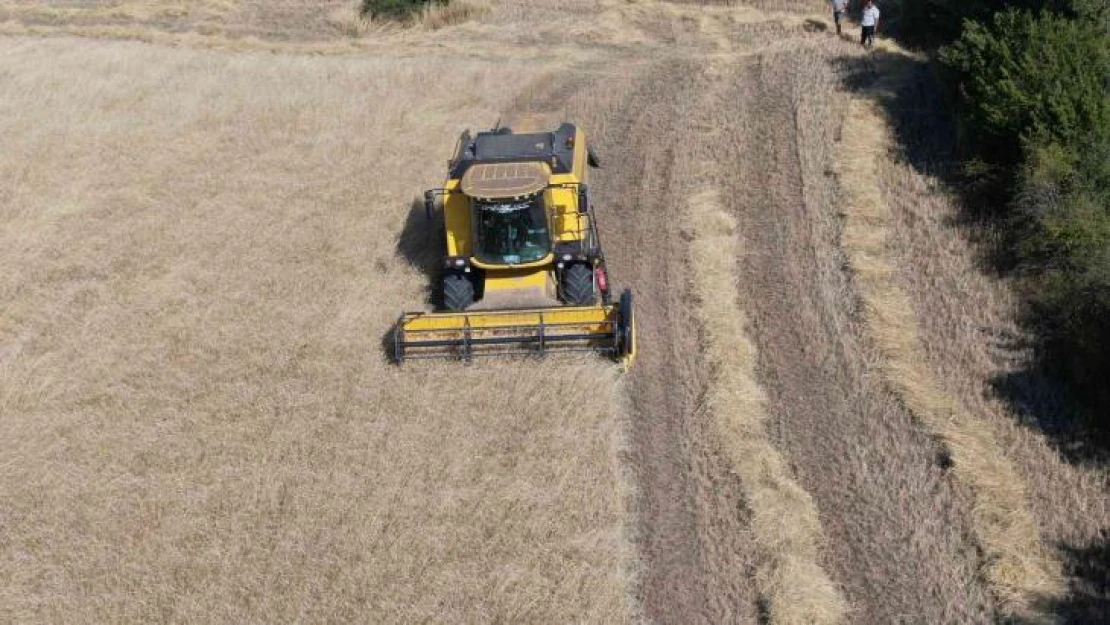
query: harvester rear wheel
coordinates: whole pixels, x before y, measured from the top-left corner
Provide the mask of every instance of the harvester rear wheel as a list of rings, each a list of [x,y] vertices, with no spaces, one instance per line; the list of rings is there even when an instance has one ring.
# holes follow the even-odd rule
[[[474,283],[469,277],[461,273],[451,272],[444,275],[442,283],[443,291],[443,303],[446,310],[461,311],[473,304],[475,297]]]
[[[562,273],[561,280],[562,294],[564,302],[569,305],[591,305],[595,302],[596,297],[593,272],[590,266],[580,263],[576,263],[567,267]]]

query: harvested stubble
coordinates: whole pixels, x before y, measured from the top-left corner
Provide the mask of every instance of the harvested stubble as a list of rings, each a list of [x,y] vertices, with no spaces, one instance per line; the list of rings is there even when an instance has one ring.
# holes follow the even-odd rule
[[[756,380],[757,349],[747,337],[747,322],[732,284],[738,251],[735,219],[721,208],[714,191],[706,191],[690,199],[689,220],[691,230],[690,261],[694,294],[698,305],[698,317],[704,333],[703,355],[710,374],[702,409],[709,412],[718,429],[722,444],[741,480],[744,497],[751,512],[751,524],[758,555],[755,579],[772,624],[828,624],[842,622],[846,607],[844,599],[818,563],[817,552],[822,539],[821,524],[811,497],[792,479],[787,466],[767,432],[766,399]]]
[[[795,479],[815,501],[826,538],[818,560],[847,598],[850,622],[897,623],[910,614],[928,622],[978,622],[992,618],[989,597],[974,575],[978,552],[968,539],[966,494],[935,464],[936,448],[875,372],[876,355],[856,315],[858,296],[850,282],[840,241],[843,203],[831,171],[843,107],[837,105],[841,56],[855,52],[852,46],[831,37],[814,39],[801,49],[763,54],[737,69],[723,98],[723,123],[711,127],[730,130],[711,157],[714,162],[733,164],[716,178],[721,200],[737,219],[742,246],[734,283],[750,321],[749,336],[759,350],[758,379],[767,396],[768,430]]]
[[[998,608],[1005,616],[1048,621],[1054,618],[1042,608],[1061,595],[1064,586],[1059,565],[1044,549],[1027,500],[1024,481],[1002,449],[989,422],[969,414],[939,383],[927,368],[914,310],[902,289],[889,245],[894,222],[876,180],[877,162],[889,147],[886,123],[875,102],[863,98],[852,100],[842,131],[843,143],[838,168],[844,193],[847,219],[842,239],[865,302],[869,328],[885,359],[880,371],[930,433],[942,441],[951,458],[954,474],[973,492],[972,527],[984,553],[983,575],[998,602]]]

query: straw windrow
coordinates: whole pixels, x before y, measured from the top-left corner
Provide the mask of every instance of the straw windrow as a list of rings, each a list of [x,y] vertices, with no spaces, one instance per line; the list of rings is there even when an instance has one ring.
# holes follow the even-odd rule
[[[791,477],[781,454],[776,450],[766,431],[766,398],[756,379],[757,349],[747,335],[747,324],[734,283],[734,266],[739,255],[734,218],[720,208],[715,192],[703,192],[690,200],[690,220],[693,230],[690,250],[693,286],[703,337],[705,359],[710,372],[709,385],[701,409],[707,411],[716,424],[722,444],[742,482],[745,501],[751,512],[751,525],[757,550],[756,583],[772,624],[828,624],[841,622],[846,608],[844,599],[817,560],[822,534],[816,507],[808,493]]]

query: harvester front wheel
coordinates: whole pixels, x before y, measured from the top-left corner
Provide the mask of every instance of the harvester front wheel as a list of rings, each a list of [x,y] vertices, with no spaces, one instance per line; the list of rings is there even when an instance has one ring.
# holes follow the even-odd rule
[[[563,270],[561,280],[562,294],[564,302],[569,305],[576,305],[581,306],[594,304],[596,298],[593,272],[591,267],[582,263],[576,263],[570,265]]]
[[[474,303],[475,295],[474,283],[468,276],[462,273],[451,272],[444,275],[442,283],[443,291],[443,303],[446,310],[461,311]]]

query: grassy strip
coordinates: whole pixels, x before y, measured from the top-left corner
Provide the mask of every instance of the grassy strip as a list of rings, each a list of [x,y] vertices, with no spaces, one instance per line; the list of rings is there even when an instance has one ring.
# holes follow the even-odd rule
[[[816,561],[822,532],[817,510],[810,496],[792,479],[784,461],[766,432],[765,397],[755,378],[756,348],[746,335],[746,318],[741,310],[735,285],[735,263],[739,253],[735,220],[721,208],[714,192],[705,192],[691,199],[690,212],[693,234],[690,251],[694,295],[698,301],[699,320],[703,330],[704,356],[710,371],[710,383],[701,409],[708,411],[717,425],[724,447],[743,485],[744,497],[752,513],[752,531],[759,548],[756,583],[773,624],[830,624],[842,621],[846,606],[842,595]]]
[[[887,124],[873,101],[853,100],[844,124],[841,157],[837,167],[845,197],[846,222],[842,238],[865,303],[869,332],[886,359],[881,365],[884,377],[929,432],[942,442],[951,458],[955,477],[970,488],[975,497],[972,525],[985,559],[982,573],[1004,616],[1051,622],[1052,616],[1037,608],[1061,593],[1064,586],[1059,565],[1044,550],[1026,496],[1024,482],[999,445],[990,424],[969,414],[956,399],[946,393],[926,366],[918,332],[917,321],[906,294],[901,289],[889,246],[894,222],[876,181],[877,159],[884,155],[888,137]]]

